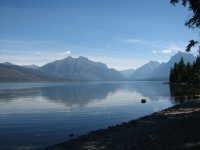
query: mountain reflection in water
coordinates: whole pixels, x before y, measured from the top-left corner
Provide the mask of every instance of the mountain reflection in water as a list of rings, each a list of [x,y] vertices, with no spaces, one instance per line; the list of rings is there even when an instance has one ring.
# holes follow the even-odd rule
[[[69,134],[72,133],[76,136],[87,133],[88,131],[95,130],[138,118],[166,108],[189,99],[186,95],[200,94],[197,88],[190,88],[183,86],[162,84],[162,82],[148,82],[134,81],[132,82],[87,82],[65,83],[30,83],[0,84],[0,141],[0,149],[16,149],[30,147],[33,149],[40,149],[52,144],[55,144],[70,139]],[[140,99],[146,99],[146,103],[142,104]]]
[[[138,93],[144,96],[144,97],[148,97],[151,101],[155,101],[158,100],[158,96],[164,97],[168,97],[172,89],[173,90],[177,90],[175,89],[177,88],[173,89],[171,87],[169,92],[169,87],[168,85],[164,85],[159,82],[117,82],[109,83],[103,82],[105,83],[99,83],[73,84],[58,86],[36,87],[30,88],[16,89],[0,90],[0,97],[1,97],[0,101],[5,101],[14,100],[27,97],[36,97],[41,96],[48,100],[52,101],[56,103],[62,103],[68,106],[69,107],[75,104],[77,105],[77,104],[82,107],[88,103],[92,101],[103,99],[105,99],[108,95],[116,93],[120,91],[120,90],[125,91],[131,92],[133,91]]]

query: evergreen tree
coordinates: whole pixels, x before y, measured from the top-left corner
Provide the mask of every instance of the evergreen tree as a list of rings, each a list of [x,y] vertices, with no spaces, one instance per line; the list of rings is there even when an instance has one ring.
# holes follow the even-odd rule
[[[179,62],[180,63],[174,63],[174,68],[171,68],[170,71],[169,81],[172,82],[187,83],[191,83],[195,85],[200,84],[200,57],[197,57],[196,61],[191,65],[188,61],[186,65],[185,64],[183,59],[182,56]]]
[[[185,74],[185,70],[186,66],[185,66],[183,57],[182,56],[178,64],[178,77],[177,81],[180,82],[184,82]]]
[[[175,82],[174,79],[174,69],[172,68],[170,68],[170,74],[169,81],[171,82]]]
[[[188,60],[186,67],[185,80],[186,82],[190,82],[190,77],[191,69],[191,65]]]
[[[192,65],[191,65],[190,78],[190,82],[194,84],[195,82],[195,63],[194,61]]]
[[[193,84],[197,84],[200,83],[200,57],[197,57],[196,61],[193,65],[193,76],[194,74],[193,78],[194,76],[193,83]]]
[[[178,64],[176,62],[174,65],[174,82],[177,82],[178,80],[179,73]]]

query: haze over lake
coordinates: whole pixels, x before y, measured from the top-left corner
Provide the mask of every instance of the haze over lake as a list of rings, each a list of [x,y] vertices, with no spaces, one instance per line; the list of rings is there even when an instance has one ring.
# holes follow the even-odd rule
[[[73,133],[75,137],[97,129],[104,128],[144,116],[174,105],[182,101],[189,100],[184,96],[187,90],[187,95],[191,95],[189,88],[183,86],[169,87],[171,86],[160,82],[140,82],[133,81],[131,82],[85,82],[63,83],[0,83],[0,149],[9,149],[24,148],[39,149],[70,139],[69,133]],[[141,104],[141,99],[145,99],[148,101],[144,104]],[[193,89],[191,91],[194,92],[197,90]]]

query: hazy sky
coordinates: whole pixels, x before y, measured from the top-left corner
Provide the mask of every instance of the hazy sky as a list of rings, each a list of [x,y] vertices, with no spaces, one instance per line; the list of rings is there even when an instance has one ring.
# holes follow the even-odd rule
[[[189,40],[194,39],[198,39],[199,35],[197,30],[191,30],[184,26],[185,20],[187,20],[191,13],[180,4],[174,7],[170,4],[170,0],[82,0],[0,0],[0,62],[4,62],[8,61],[15,64],[22,65],[26,65],[35,64],[40,66],[53,61],[63,59],[69,56],[76,57],[83,56],[93,61],[106,63],[109,68],[114,68],[118,70],[130,69],[131,68],[135,69],[147,63],[151,60],[155,60],[161,62],[166,62],[175,54],[179,51],[184,51]],[[199,47],[195,47],[192,51],[197,51]]]

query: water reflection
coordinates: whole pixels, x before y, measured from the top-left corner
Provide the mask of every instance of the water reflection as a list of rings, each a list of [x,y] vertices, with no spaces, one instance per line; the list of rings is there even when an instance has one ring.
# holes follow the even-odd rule
[[[158,100],[158,97],[163,97],[161,98],[169,97],[171,89],[171,87],[169,91],[169,86],[167,85],[162,84],[159,82],[116,82],[112,83],[98,83],[92,84],[94,83],[76,84],[72,84],[60,86],[54,86],[42,87],[32,88],[16,89],[4,90],[0,90],[0,101],[8,102],[10,101],[29,97],[34,98],[41,97],[41,96],[50,101],[57,103],[62,103],[67,106],[70,107],[74,105],[78,105],[82,108],[85,104],[86,105],[92,101],[97,101],[104,99],[109,95],[111,95],[120,91],[133,92],[135,92],[143,96],[148,98],[152,101],[154,101]]]
[[[175,101],[176,103],[180,103],[185,102],[189,100],[192,100],[192,96],[196,95],[200,95],[200,89],[198,87],[183,85],[169,85],[170,89],[171,96]]]
[[[98,84],[94,84],[76,85],[60,87],[52,87],[42,88],[41,91],[41,95],[47,99],[51,101],[57,102],[61,102],[69,107],[73,106],[74,105],[78,105],[81,107],[82,107],[92,101],[104,99],[110,94],[114,93],[119,90],[123,87],[123,84],[105,84],[102,83]]]
[[[9,89],[3,89],[3,85],[0,84],[0,139],[0,150],[3,147],[13,146],[10,149],[27,145],[32,145],[40,147],[48,146],[50,144],[54,144],[66,140],[69,134],[73,132],[76,136],[85,133],[89,130],[94,130],[116,124],[125,121],[138,118],[166,108],[175,104],[174,98],[178,103],[177,97],[184,93],[188,92],[188,88],[165,85],[160,82],[98,82],[83,82],[81,83],[56,83],[49,86],[49,84],[40,86],[33,84],[32,89],[30,84],[26,87],[24,83],[22,88],[17,88],[18,84],[13,84],[13,89],[9,83]],[[141,105],[141,99],[147,99],[147,103]],[[195,89],[190,89],[189,91],[193,91]]]

